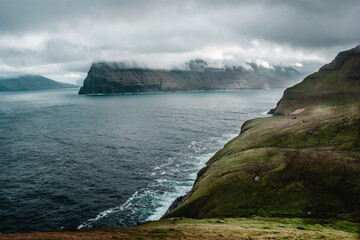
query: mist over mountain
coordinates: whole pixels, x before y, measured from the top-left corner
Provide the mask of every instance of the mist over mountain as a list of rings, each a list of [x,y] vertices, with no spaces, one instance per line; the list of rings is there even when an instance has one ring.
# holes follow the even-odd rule
[[[195,59],[187,62],[183,65],[169,70],[146,68],[134,63],[129,64],[125,62],[101,62],[93,63],[84,82],[84,86],[80,89],[79,94],[95,94],[148,92],[171,91],[215,90],[234,89],[257,89],[287,87],[295,83],[300,79],[301,75],[298,71],[291,67],[273,66],[265,62],[249,63],[244,66],[213,66],[203,59]]]
[[[309,68],[307,74],[317,70],[306,64],[312,62],[319,67],[332,59],[333,55],[356,44],[360,38],[360,31],[357,32],[360,8],[360,2],[356,0],[341,1],[325,0],[311,1],[305,0],[297,2],[277,0],[269,2],[265,0],[251,1],[207,1],[201,0],[171,1],[155,0],[150,2],[142,0],[129,1],[97,0],[59,1],[29,0],[20,4],[15,1],[2,1],[0,12],[1,19],[0,26],[0,74],[33,74],[44,75],[56,80],[72,83],[81,78],[85,78],[89,65],[94,62],[103,61],[117,62],[126,60],[145,63],[152,68],[166,68],[178,65],[197,57],[214,61],[244,63],[261,59],[275,65],[302,65]]]

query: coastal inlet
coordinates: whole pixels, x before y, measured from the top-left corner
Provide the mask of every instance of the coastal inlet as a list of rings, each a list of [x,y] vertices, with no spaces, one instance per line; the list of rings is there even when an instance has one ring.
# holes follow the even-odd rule
[[[198,172],[209,158],[228,141],[237,135],[243,122],[251,118],[264,117],[263,113],[274,107],[277,101],[282,95],[284,89],[262,90],[215,91],[137,94],[102,96],[79,96],[76,89],[35,91],[13,93],[8,91],[0,94],[0,233],[39,231],[74,228],[133,226],[139,222],[158,219],[164,214],[174,199],[190,190]]]

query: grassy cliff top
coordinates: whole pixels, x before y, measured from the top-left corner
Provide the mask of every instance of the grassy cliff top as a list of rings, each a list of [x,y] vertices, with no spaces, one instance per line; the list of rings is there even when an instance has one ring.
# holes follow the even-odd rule
[[[360,143],[360,110],[358,106],[347,105],[342,107],[323,107],[315,108],[313,114],[300,114],[295,117],[291,115],[250,120],[243,125],[241,134],[228,143],[210,159],[206,167],[200,171],[199,177],[186,200],[166,216],[168,217],[181,216],[197,218],[212,217],[248,217],[254,215],[280,217],[316,217],[321,218],[336,217],[360,221]]]

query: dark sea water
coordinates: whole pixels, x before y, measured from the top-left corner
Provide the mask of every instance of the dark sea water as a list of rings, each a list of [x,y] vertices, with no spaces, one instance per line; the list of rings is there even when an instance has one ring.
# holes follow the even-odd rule
[[[77,96],[77,89],[60,90],[0,93],[0,233],[21,232],[70,228],[132,226],[141,221],[158,219],[163,215],[174,199],[190,190],[198,172],[209,158],[227,142],[238,134],[243,121],[257,117],[264,117],[263,113],[274,107],[284,89],[265,90],[217,91],[97,96]]]

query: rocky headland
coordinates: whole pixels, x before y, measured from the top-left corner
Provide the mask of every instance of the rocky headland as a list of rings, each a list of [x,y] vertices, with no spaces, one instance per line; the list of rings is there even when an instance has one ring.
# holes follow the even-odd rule
[[[206,61],[200,59],[196,59],[186,63],[184,68],[180,70],[162,70],[132,67],[132,69],[121,63],[101,62],[93,63],[78,94],[99,94],[122,93],[151,92],[183,91],[204,90],[243,89],[277,88],[290,86],[300,80],[300,73],[291,67],[281,67],[277,66],[268,68],[252,63],[247,65],[247,68],[241,67],[229,67],[219,68],[209,67]]]

